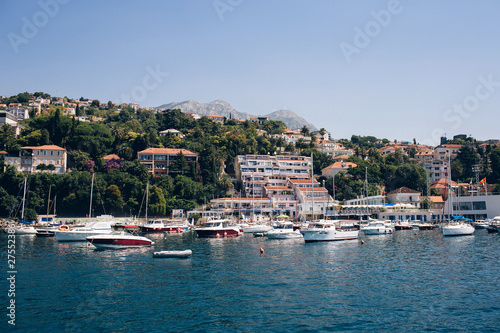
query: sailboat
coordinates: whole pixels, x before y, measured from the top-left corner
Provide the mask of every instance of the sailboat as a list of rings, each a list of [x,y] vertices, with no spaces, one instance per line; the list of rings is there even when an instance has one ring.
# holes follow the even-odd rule
[[[475,230],[475,228],[468,222],[472,220],[466,219],[462,216],[453,216],[453,204],[451,186],[451,158],[449,153],[449,161],[448,165],[449,171],[448,196],[447,200],[449,200],[448,208],[449,210],[449,218],[447,223],[441,226],[441,231],[444,236],[455,236],[472,235]]]
[[[25,177],[24,182],[24,190],[22,202],[22,204],[21,225],[17,226],[14,233],[16,235],[34,235],[38,232],[37,231],[33,226],[29,226],[26,224],[31,224],[31,222],[25,222],[24,219],[24,213],[26,197],[26,183],[27,179]]]
[[[52,225],[49,229],[48,225],[48,221],[50,204],[50,199],[51,187],[53,186],[49,186],[49,192],[47,204],[47,219],[45,228],[39,229],[37,231],[36,236],[39,237],[54,237],[55,235],[55,231],[58,229]],[[55,205],[56,196],[54,199],[54,218],[55,216]]]
[[[108,234],[112,232],[111,223],[108,221],[95,221],[87,223],[84,227],[79,227],[71,229],[66,225],[60,225],[55,233],[55,237],[59,242],[78,241],[86,241],[87,237],[100,234]],[[90,200],[89,216],[91,219],[92,205],[92,199],[94,178],[94,174],[92,174],[92,180]]]

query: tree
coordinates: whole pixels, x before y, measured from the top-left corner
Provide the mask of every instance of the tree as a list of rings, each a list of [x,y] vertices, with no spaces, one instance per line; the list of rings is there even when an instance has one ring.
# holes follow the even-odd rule
[[[160,188],[155,185],[154,185],[149,188],[149,204],[148,211],[152,214],[162,215],[162,216],[166,214],[166,202],[164,194],[161,188]]]
[[[307,136],[309,133],[309,129],[308,127],[304,125],[301,129],[300,132],[301,132],[303,136]]]

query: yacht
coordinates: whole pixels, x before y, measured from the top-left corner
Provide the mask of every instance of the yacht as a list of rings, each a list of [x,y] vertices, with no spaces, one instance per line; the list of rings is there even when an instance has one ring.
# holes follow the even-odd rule
[[[394,231],[394,227],[387,225],[385,221],[377,220],[373,220],[369,222],[367,226],[366,226],[361,229],[365,235],[375,235],[388,234],[392,234]]]
[[[162,232],[171,233],[180,233],[185,231],[188,227],[184,220],[158,219],[148,221],[145,225],[139,226],[139,231],[142,233],[164,233]]]
[[[231,220],[221,219],[213,219],[215,220],[210,220],[205,223],[201,227],[195,228],[196,234],[197,232],[198,237],[207,238],[234,237],[240,236],[240,230],[238,226],[230,225]]]
[[[90,242],[93,246],[100,250],[105,249],[119,249],[124,248],[145,247],[150,246],[155,243],[148,238],[140,236],[124,231],[115,231],[111,233],[95,235],[86,237],[86,240]]]
[[[408,230],[413,229],[412,223],[411,225],[407,220],[404,221],[398,221],[394,226],[396,231],[397,230]]]
[[[359,230],[353,229],[344,229],[340,228],[340,221],[334,221],[320,220],[318,221],[312,222],[305,228],[300,231],[303,236],[306,243],[310,242],[331,241],[336,241],[358,239]]]
[[[82,227],[78,227],[70,229],[68,225],[60,225],[55,233],[55,237],[59,242],[76,241],[86,241],[86,237],[92,236],[100,234],[108,234],[112,232],[111,223],[109,222],[91,222]]]
[[[286,239],[301,238],[303,237],[299,229],[295,229],[293,223],[288,221],[286,222],[280,222],[272,229],[266,232],[265,234],[268,239]]]

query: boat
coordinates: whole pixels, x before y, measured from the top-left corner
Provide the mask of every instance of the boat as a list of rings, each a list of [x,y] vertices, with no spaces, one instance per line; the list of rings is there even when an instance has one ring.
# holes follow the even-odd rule
[[[92,222],[88,223],[83,227],[69,228],[69,225],[60,225],[55,233],[55,236],[58,242],[81,241],[86,241],[86,237],[93,236],[103,234],[110,234],[112,231],[111,223],[99,221],[100,222]]]
[[[156,219],[148,221],[145,225],[139,226],[139,231],[142,233],[165,233],[163,232],[172,233],[179,233],[183,232],[188,228],[187,224],[182,221],[165,219]]]
[[[464,218],[461,216],[454,216],[453,219],[441,227],[441,229],[443,236],[454,236],[471,235],[474,233],[475,229],[470,223],[472,220]]]
[[[295,229],[293,223],[288,221],[282,221],[277,224],[274,228],[265,233],[265,234],[268,239],[290,239],[303,238],[302,234],[301,234],[299,229]]]
[[[409,222],[405,220],[406,221],[398,221],[394,226],[395,230],[409,230],[413,229],[413,225],[409,223]]]
[[[235,237],[239,236],[240,232],[239,227],[232,225],[230,220],[222,219],[213,219],[204,223],[201,227],[195,228],[196,234],[197,232],[198,237],[205,238]]]
[[[366,226],[361,229],[365,235],[373,235],[392,234],[394,231],[394,227],[387,225],[385,221],[377,220],[372,220]]]
[[[145,237],[141,236],[125,231],[115,231],[108,234],[103,234],[90,236],[86,237],[87,241],[99,250],[110,249],[116,249],[129,248],[144,247],[151,246],[155,242]]]
[[[251,224],[249,225],[243,226],[242,229],[244,233],[264,233],[274,228],[266,224]]]
[[[153,257],[156,258],[187,258],[191,256],[192,252],[192,250],[187,249],[189,250],[177,251],[161,251],[153,252]]]
[[[498,233],[500,230],[500,216],[497,216],[490,220],[487,229],[488,233]]]
[[[319,221],[312,222],[305,228],[300,231],[303,236],[306,243],[310,242],[331,241],[336,241],[358,239],[359,230],[353,229],[342,229],[340,226],[340,221],[336,220],[329,221],[325,220],[317,220]]]
[[[431,230],[435,229],[436,225],[429,223],[421,223],[417,224],[418,229],[421,230]]]
[[[488,221],[484,220],[477,220],[479,221],[471,222],[475,229],[487,229],[489,225]]]
[[[24,185],[23,186],[24,190],[22,202],[22,208],[21,219],[20,224],[16,225],[13,234],[12,232],[8,232],[8,228],[4,229],[4,232],[12,234],[17,235],[35,235],[37,234],[37,230],[32,226],[32,222],[25,222],[24,219],[24,215],[26,196],[26,183],[27,179],[25,177],[24,181]]]
[[[57,230],[57,226],[50,226],[52,227],[40,228],[42,229],[37,229],[36,236],[39,237],[54,237]]]

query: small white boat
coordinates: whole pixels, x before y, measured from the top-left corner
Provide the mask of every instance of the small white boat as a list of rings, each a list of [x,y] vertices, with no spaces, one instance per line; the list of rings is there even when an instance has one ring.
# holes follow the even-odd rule
[[[191,256],[192,252],[192,250],[187,249],[189,250],[177,251],[161,251],[153,252],[153,257],[156,258],[187,258]]]
[[[308,242],[331,241],[336,241],[358,239],[359,230],[355,229],[345,229],[337,228],[335,224],[340,224],[340,221],[332,221],[320,220],[318,221],[312,222],[305,228],[300,231],[302,234],[306,243]]]
[[[115,249],[130,248],[151,246],[154,242],[148,238],[132,234],[125,231],[116,231],[109,234],[94,235],[86,237],[86,240],[90,242],[92,245],[98,249]]]
[[[378,220],[374,220],[369,222],[367,226],[363,227],[362,230],[365,235],[373,235],[392,234],[394,231],[394,227],[388,225],[383,221]]]
[[[276,227],[270,230],[266,233],[266,237],[269,239],[292,239],[301,238],[303,237],[299,230],[294,230],[292,222],[280,222]]]
[[[202,227],[194,228],[199,238],[213,238],[232,237],[236,237],[240,235],[240,230],[238,226],[230,225],[231,221],[226,219],[213,219],[215,220],[210,220],[206,222]]]

